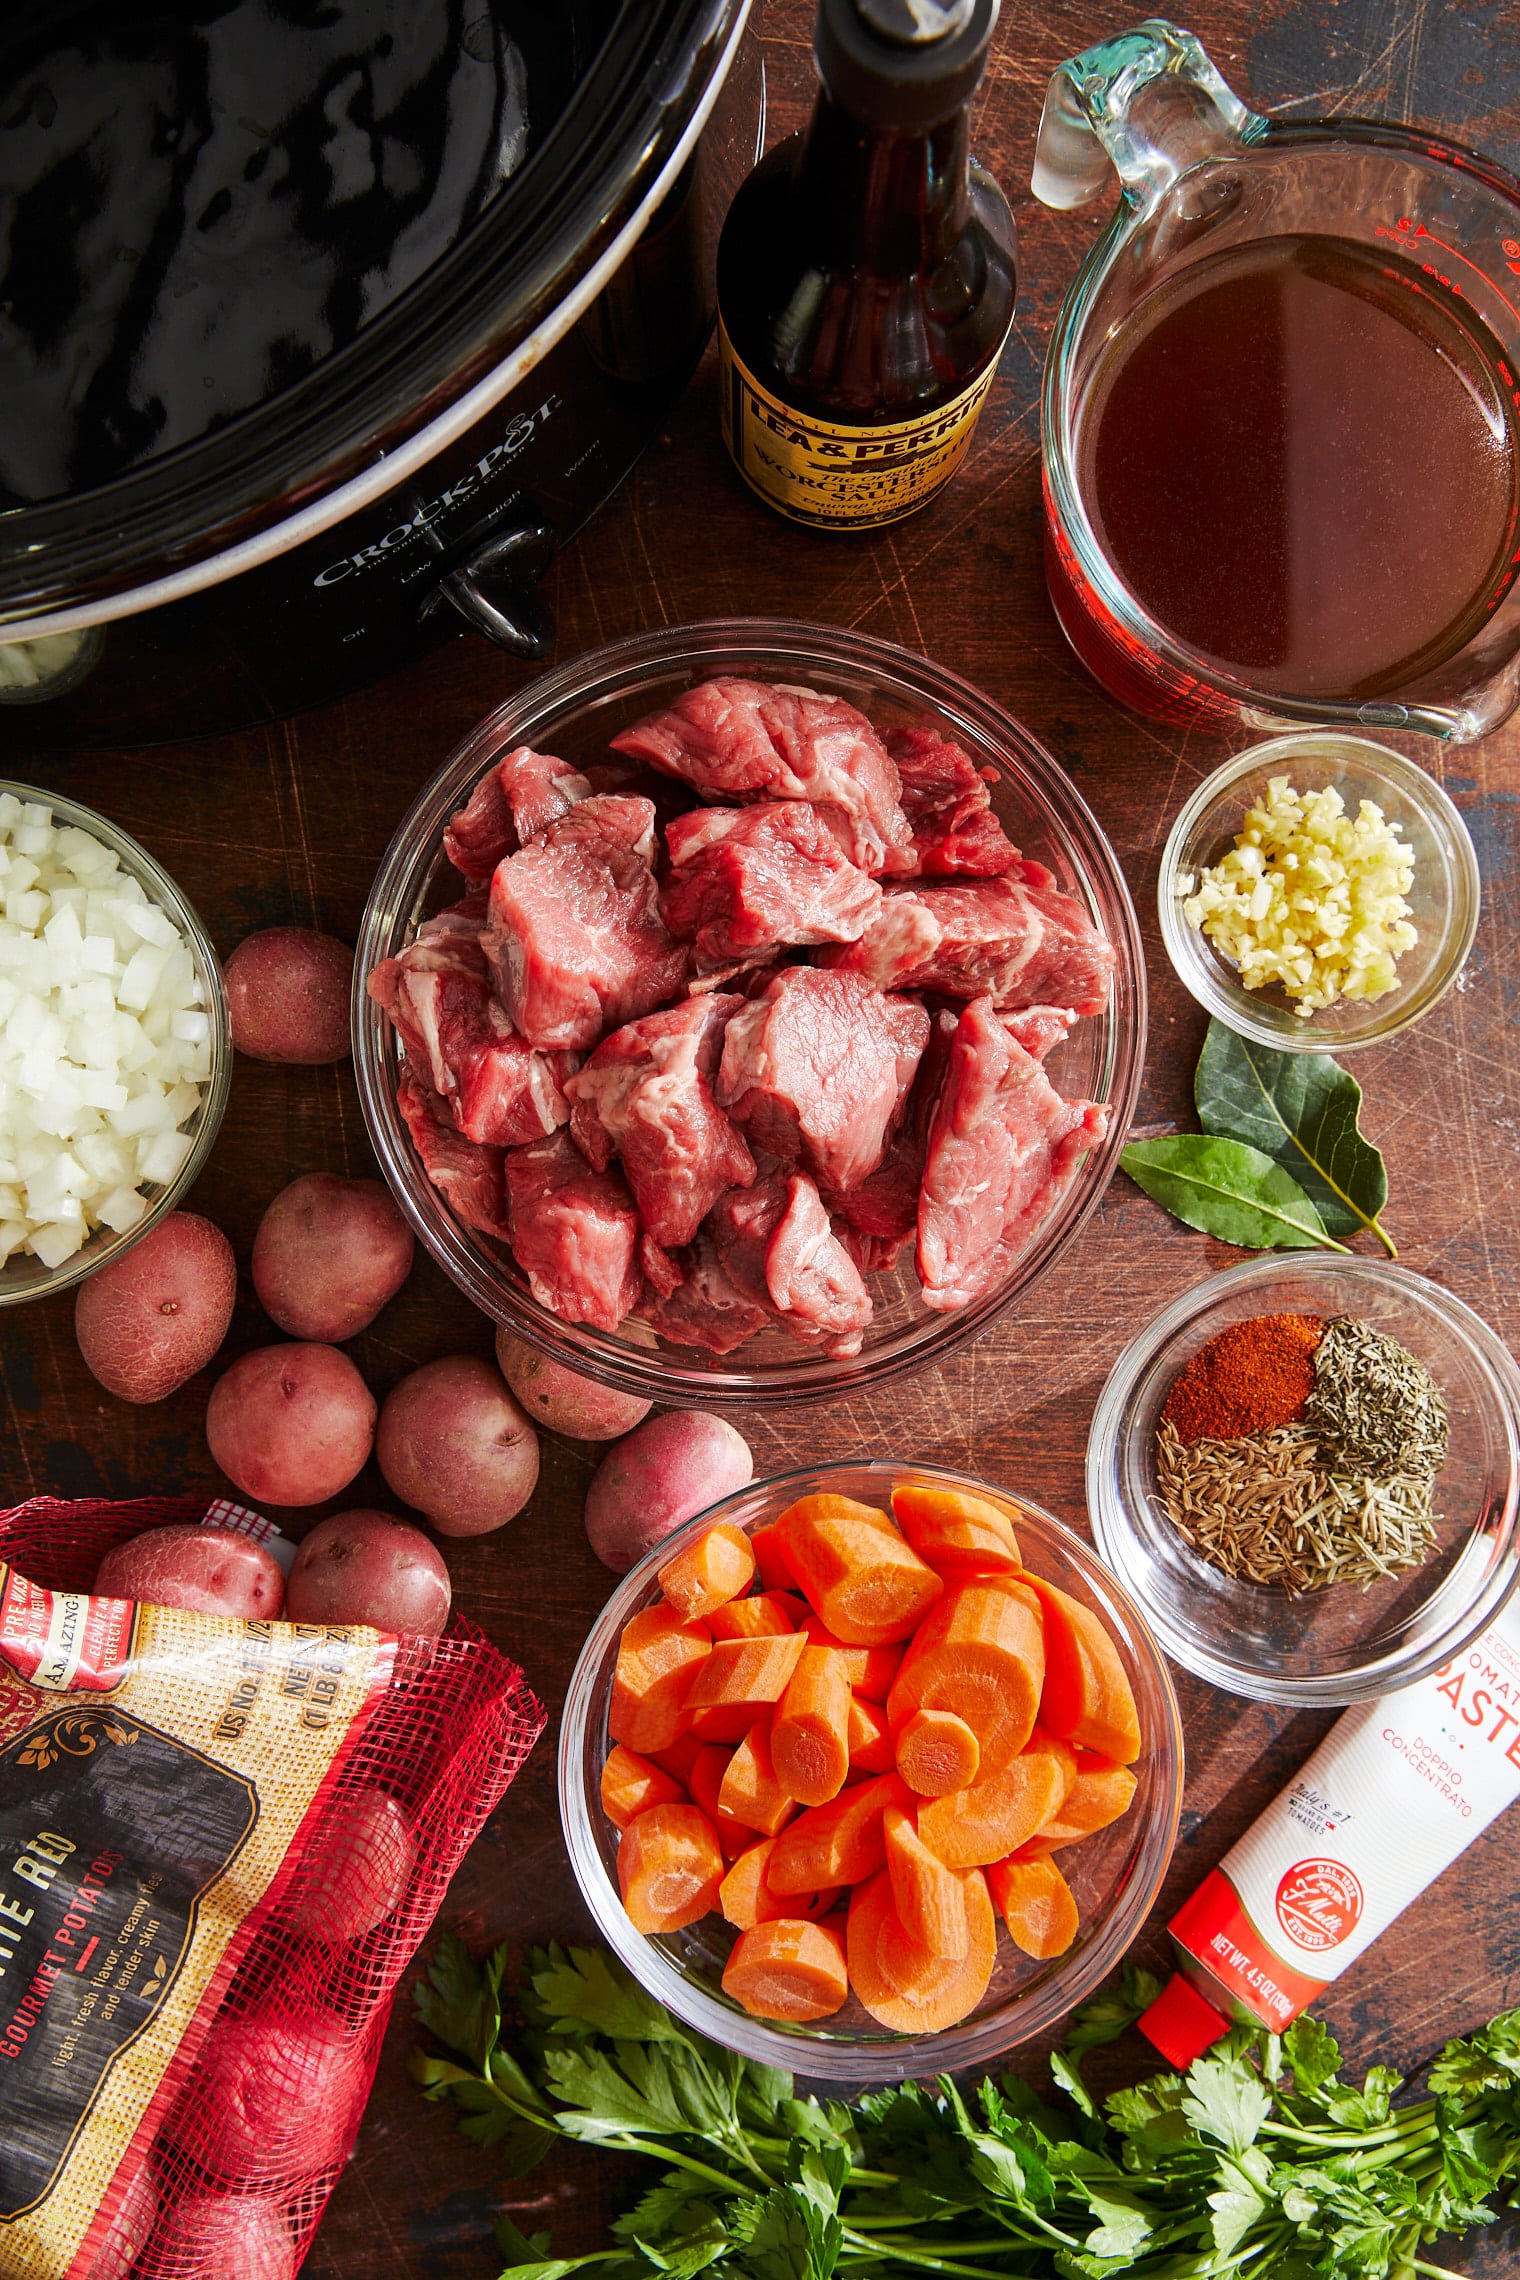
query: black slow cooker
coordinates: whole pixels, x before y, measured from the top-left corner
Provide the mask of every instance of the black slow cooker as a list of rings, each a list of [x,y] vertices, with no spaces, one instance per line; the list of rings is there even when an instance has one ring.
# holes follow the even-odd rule
[[[553,637],[536,585],[547,561],[622,479],[689,378],[710,326],[712,254],[723,211],[761,147],[764,84],[741,0],[12,0],[0,23],[0,747],[158,741],[275,718],[371,681],[448,632],[471,627],[519,655],[540,655]]]

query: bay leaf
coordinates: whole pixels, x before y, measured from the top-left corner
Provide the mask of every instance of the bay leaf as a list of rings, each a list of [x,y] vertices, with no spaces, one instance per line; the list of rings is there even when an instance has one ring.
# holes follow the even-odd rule
[[[1329,1055],[1279,1052],[1244,1038],[1212,1019],[1195,1074],[1195,1101],[1204,1132],[1243,1141],[1269,1155],[1301,1185],[1330,1233],[1344,1237],[1365,1228],[1376,1234],[1390,1257],[1397,1257],[1396,1246],[1378,1221],[1389,1191],[1382,1154],[1358,1129],[1363,1095],[1358,1082]]]
[[[1186,1224],[1219,1239],[1249,1249],[1324,1247],[1342,1252],[1347,1247],[1331,1239],[1318,1212],[1299,1184],[1271,1156],[1241,1141],[1216,1136],[1184,1134],[1128,1144],[1120,1156],[1121,1166],[1149,1196]]]

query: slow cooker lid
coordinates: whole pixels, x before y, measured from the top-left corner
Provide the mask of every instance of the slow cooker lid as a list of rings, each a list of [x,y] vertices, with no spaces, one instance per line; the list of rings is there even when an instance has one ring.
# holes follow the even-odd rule
[[[321,497],[412,435],[522,343],[589,270],[649,190],[701,104],[744,0],[406,0],[201,0],[177,9],[26,0],[0,50],[0,207],[0,392],[18,372],[34,386],[10,389],[0,437],[0,622],[76,607],[219,553]],[[52,170],[58,259],[75,265],[50,297],[35,254],[48,238],[35,209],[18,231],[55,61],[94,30],[97,68],[71,91],[72,165]],[[163,94],[175,70],[202,98],[148,185],[102,162],[174,137],[179,110]],[[50,306],[64,357],[75,355],[74,401],[45,403],[38,385]],[[282,196],[259,187],[271,166],[291,172],[298,157],[309,179]],[[131,88],[103,133],[102,94],[112,77]],[[256,109],[250,62],[262,58],[266,83]],[[75,226],[89,222],[88,262]]]

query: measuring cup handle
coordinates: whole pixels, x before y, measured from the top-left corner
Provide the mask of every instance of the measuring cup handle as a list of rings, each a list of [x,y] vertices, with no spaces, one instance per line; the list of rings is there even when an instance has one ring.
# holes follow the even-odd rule
[[[1267,121],[1249,109],[1225,82],[1195,35],[1163,19],[1150,19],[1092,47],[1061,65],[1050,80],[1038,132],[1031,187],[1039,201],[1058,210],[1077,209],[1100,194],[1115,171],[1128,201],[1144,210],[1187,167],[1255,141],[1266,132]]]

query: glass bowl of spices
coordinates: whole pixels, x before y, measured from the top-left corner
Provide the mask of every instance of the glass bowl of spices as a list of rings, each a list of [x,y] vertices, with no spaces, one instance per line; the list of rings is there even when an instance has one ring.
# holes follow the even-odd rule
[[[1450,1293],[1412,1271],[1372,1259],[1271,1255],[1227,1270],[1172,1303],[1121,1353],[1095,1409],[1086,1462],[1088,1498],[1098,1548],[1178,1664],[1231,1693],[1282,1703],[1326,1706],[1363,1700],[1413,1682],[1451,1657],[1489,1622],[1520,1576],[1520,1371],[1489,1326]]]
[[[1273,1049],[1337,1053],[1386,1039],[1421,1018],[1454,983],[1472,947],[1480,908],[1480,877],[1471,838],[1453,802],[1425,770],[1388,747],[1326,730],[1277,737],[1240,754],[1206,779],[1179,813],[1163,851],[1158,882],[1159,923],[1171,963],[1193,997],[1235,1032]]]

